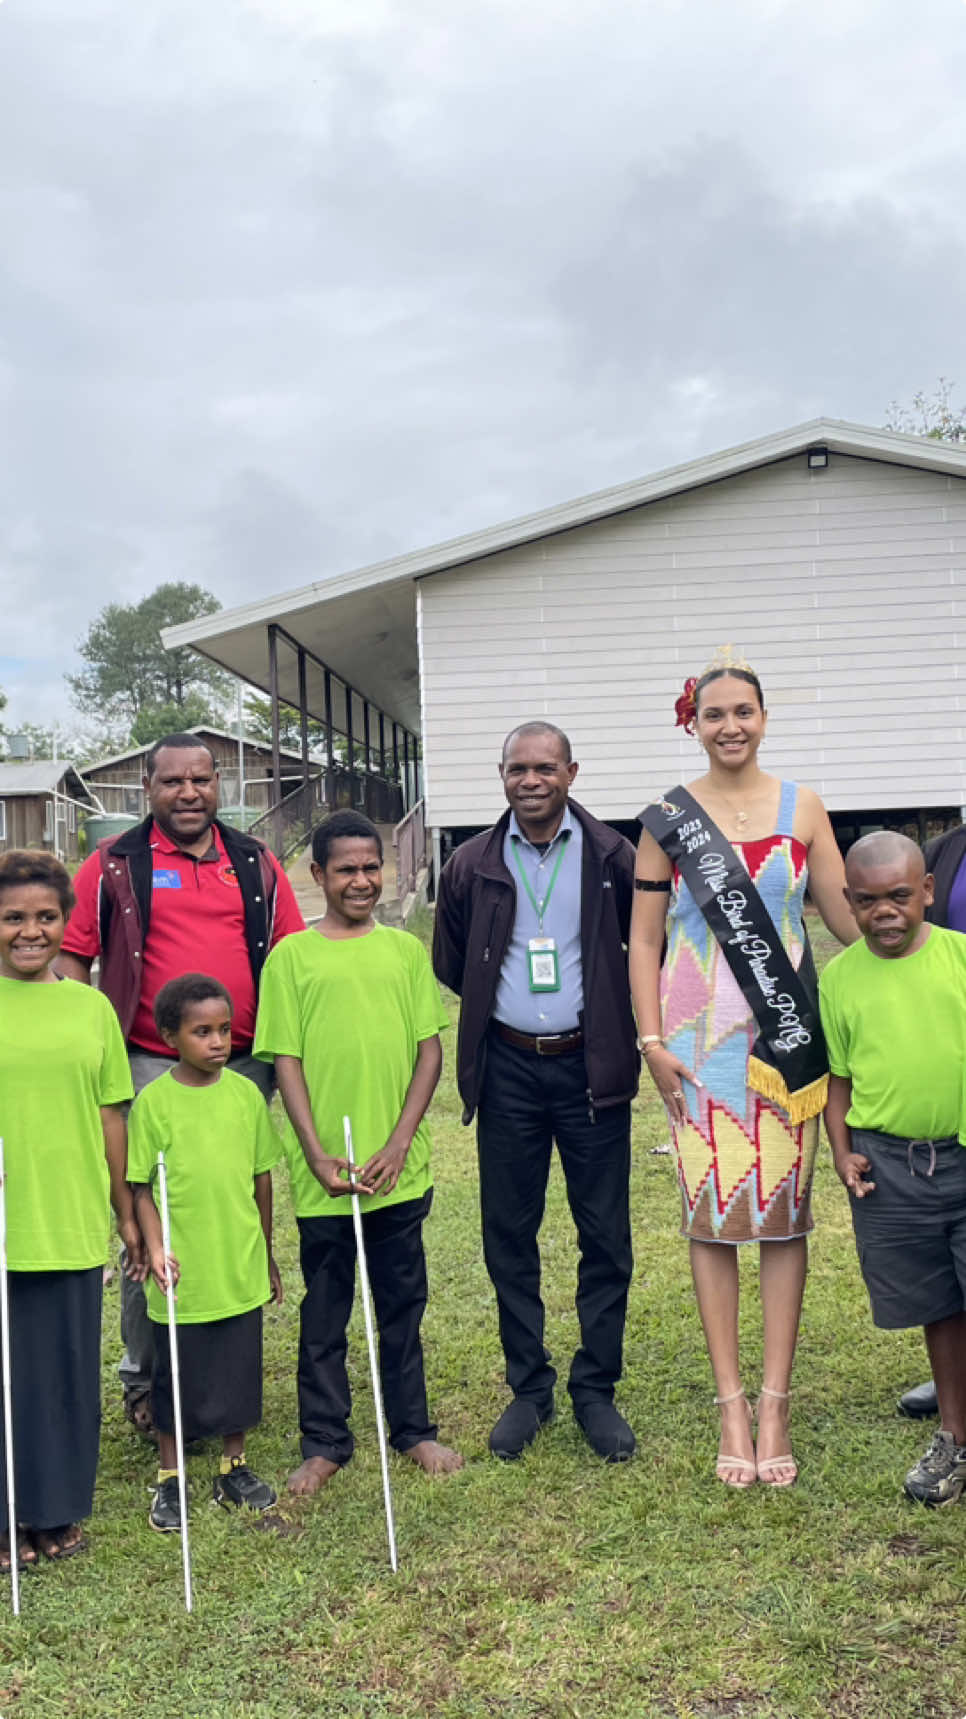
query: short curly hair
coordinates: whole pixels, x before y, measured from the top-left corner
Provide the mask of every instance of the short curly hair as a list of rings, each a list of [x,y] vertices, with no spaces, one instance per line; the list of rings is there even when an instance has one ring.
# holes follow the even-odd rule
[[[157,994],[153,1007],[154,1019],[159,1032],[176,1034],[180,1028],[188,1006],[214,999],[223,999],[232,1010],[232,999],[226,987],[217,979],[201,973],[187,973],[166,983]]]
[[[13,849],[0,854],[0,891],[15,887],[38,885],[51,889],[57,897],[63,916],[67,919],[75,904],[75,897],[70,876],[65,866],[51,854],[42,850],[23,850]]]

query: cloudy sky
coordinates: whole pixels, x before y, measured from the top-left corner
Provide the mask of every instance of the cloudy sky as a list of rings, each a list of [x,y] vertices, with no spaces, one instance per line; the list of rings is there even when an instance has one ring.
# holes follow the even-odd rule
[[[958,0],[435,0],[1,0],[0,14],[0,582],[3,596],[0,674],[13,723],[72,720],[62,677],[89,622],[106,602],[135,600],[167,578],[197,581],[228,606],[612,484],[820,414],[881,425],[890,405],[947,376],[966,399],[966,104],[966,3]]]

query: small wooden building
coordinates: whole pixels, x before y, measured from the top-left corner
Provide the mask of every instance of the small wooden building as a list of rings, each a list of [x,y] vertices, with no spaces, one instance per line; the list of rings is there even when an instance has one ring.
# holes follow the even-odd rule
[[[72,863],[80,857],[78,830],[86,813],[101,810],[96,795],[92,793],[73,764],[63,761],[0,762],[0,851],[18,848],[43,848]]]
[[[242,748],[244,779],[242,784],[238,735],[200,724],[186,731],[197,735],[199,742],[210,749],[220,776],[220,805],[227,807],[239,807],[244,792],[244,807],[250,813],[260,813],[299,785],[302,779],[302,755],[284,747],[280,749],[280,791],[276,793],[271,746],[250,737],[244,737]],[[142,818],[148,813],[143,783],[145,762],[153,742],[95,762],[82,770],[83,778],[103,802],[106,812]],[[321,768],[320,761],[314,760],[315,771]]]

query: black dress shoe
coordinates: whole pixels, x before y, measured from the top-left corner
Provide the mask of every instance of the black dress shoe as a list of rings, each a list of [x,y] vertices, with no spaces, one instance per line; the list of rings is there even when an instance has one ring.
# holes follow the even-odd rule
[[[582,1403],[574,1409],[575,1417],[595,1453],[607,1462],[615,1463],[630,1460],[636,1449],[636,1438],[631,1428],[610,1400],[598,1399]]]
[[[938,1415],[938,1403],[935,1383],[930,1380],[925,1383],[908,1391],[901,1396],[897,1405],[899,1413],[909,1418],[920,1420]]]
[[[543,1403],[531,1398],[515,1397],[504,1411],[495,1425],[489,1439],[489,1448],[494,1455],[505,1461],[518,1460],[526,1447],[533,1443],[541,1427],[553,1418],[553,1402]]]

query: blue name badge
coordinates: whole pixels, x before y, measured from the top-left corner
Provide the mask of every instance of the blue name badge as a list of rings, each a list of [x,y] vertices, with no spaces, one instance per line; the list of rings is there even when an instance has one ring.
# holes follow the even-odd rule
[[[153,889],[180,889],[182,885],[181,873],[176,869],[155,869],[153,873]]]

